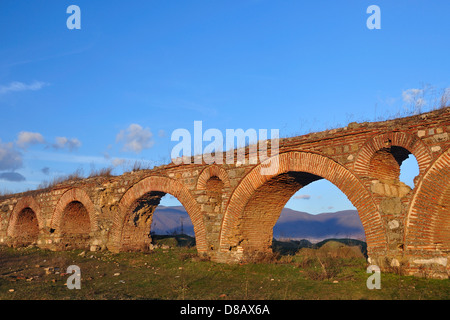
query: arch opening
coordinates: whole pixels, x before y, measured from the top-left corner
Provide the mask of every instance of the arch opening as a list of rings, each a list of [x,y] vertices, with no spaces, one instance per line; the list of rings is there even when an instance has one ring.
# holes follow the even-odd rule
[[[126,211],[122,228],[120,244],[120,251],[147,251],[152,241],[151,236],[151,227],[154,213],[156,208],[160,203],[161,199],[167,193],[156,191],[152,191],[145,194],[139,198],[133,201]]]
[[[218,177],[216,176],[212,176],[206,183],[206,195],[208,198],[207,203],[214,208],[212,212],[220,212],[222,204],[222,200],[224,184],[222,180]]]
[[[182,204],[174,197],[169,194],[167,194],[161,198],[161,202],[156,208],[153,217],[150,232],[153,240],[160,237],[186,235],[195,239],[195,235],[193,226],[189,216]]]
[[[388,245],[382,219],[374,200],[369,192],[361,181],[347,169],[333,160],[318,154],[292,151],[279,155],[279,169],[277,174],[269,176],[261,174],[260,168],[264,163],[252,169],[236,188],[231,197],[224,217],[220,239],[221,253],[229,252],[231,259],[239,259],[252,251],[269,252],[273,236],[273,228],[283,208],[289,199],[301,188],[313,182],[322,178],[329,181],[345,194],[348,199],[358,211],[358,215],[363,226],[367,245],[367,255],[374,258],[386,252]]]
[[[305,172],[288,172],[272,178],[257,189],[251,197],[244,209],[241,232],[243,240],[241,244],[246,252],[259,251],[270,252],[274,250],[273,239],[277,240],[277,246],[283,245],[279,241],[304,240],[314,243],[331,238],[346,238],[365,241],[364,229],[357,211],[342,191],[327,180],[319,176]],[[324,188],[325,192],[329,191],[334,192],[333,197],[337,194],[341,198],[334,201],[343,201],[348,211],[333,212],[334,207],[327,203],[326,194],[316,202],[321,202],[321,207],[316,210],[323,210],[321,216],[298,211],[287,207],[287,203],[292,203],[296,196],[303,201],[311,201],[311,195],[304,195],[315,185]],[[298,195],[301,190],[302,194]]]
[[[394,181],[399,181],[400,177],[400,166],[402,165],[403,161],[407,159],[411,153],[406,149],[402,147],[397,146],[393,146],[388,148],[383,148],[375,152],[370,160],[369,165],[369,169],[373,177],[381,180]]]
[[[191,246],[195,245],[195,233],[193,224],[187,211],[180,201],[174,196],[169,193],[158,191],[150,191],[134,201],[127,209],[123,223],[120,242],[120,251],[148,251],[152,245],[166,244],[175,245],[186,245]],[[162,240],[168,238],[174,238],[174,240]]]
[[[356,209],[343,192],[328,180],[322,178],[299,189],[288,201],[282,210],[273,228],[272,252],[282,255],[294,255],[304,248],[319,248],[329,241],[334,243],[327,246],[330,255],[344,258],[349,257],[367,258],[365,233],[361,220]]]
[[[63,248],[68,250],[77,249],[89,249],[91,225],[89,214],[85,206],[80,201],[72,201],[66,205],[62,213],[60,232],[61,241]]]
[[[119,203],[119,209],[113,220],[112,233],[109,242],[109,248],[114,251],[133,250],[148,250],[148,246],[151,242],[150,229],[154,211],[164,195],[169,194],[176,198],[186,210],[193,224],[196,240],[196,247],[198,252],[206,252],[206,233],[199,205],[188,189],[181,182],[162,176],[150,176],[141,180],[129,188],[122,197]],[[147,227],[138,228],[136,226],[129,231],[123,229],[126,221],[130,221],[130,217],[136,216],[135,209],[141,208],[142,219],[137,219]],[[126,240],[127,232],[136,232],[136,234],[130,238],[135,240]],[[125,238],[125,247],[121,244]],[[146,211],[145,215],[142,211]],[[131,223],[128,224],[131,228]]]
[[[156,246],[161,245],[178,246],[191,247],[195,246],[195,233],[193,224],[189,215],[182,203],[176,198],[170,194],[167,194],[161,198],[161,201],[154,211],[150,229],[152,244]]]
[[[367,141],[360,149],[354,163],[354,170],[357,175],[363,178],[372,180],[377,179],[382,184],[386,184],[390,185],[386,190],[390,188],[400,195],[405,195],[409,193],[408,189],[414,189],[417,185],[419,178],[423,176],[428,169],[432,159],[430,151],[420,138],[414,135],[404,132],[399,131],[377,135]],[[378,191],[382,191],[382,188],[377,188]]]
[[[414,189],[416,184],[416,178],[419,176],[420,172],[418,162],[415,156],[411,153],[410,153],[406,159],[401,163],[400,168],[400,173],[399,180],[407,185],[412,189]]]
[[[407,251],[415,255],[433,255],[450,254],[450,185],[448,181],[450,177],[450,150],[448,150],[438,158],[427,172],[419,183],[418,188],[411,203],[406,220],[406,229],[404,239]]]
[[[28,207],[21,210],[18,215],[17,218],[13,233],[14,237],[14,242],[15,246],[27,246],[36,243],[39,233],[39,228],[38,221],[37,217],[35,213],[31,208]]]

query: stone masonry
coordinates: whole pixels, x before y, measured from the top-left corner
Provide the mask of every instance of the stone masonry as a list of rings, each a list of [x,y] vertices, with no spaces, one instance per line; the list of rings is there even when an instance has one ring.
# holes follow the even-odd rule
[[[428,113],[381,122],[351,123],[346,127],[296,137],[280,139],[277,172],[268,176],[260,173],[266,163],[251,163],[252,154],[246,149],[246,162],[230,164],[169,164],[149,170],[132,171],[119,176],[101,176],[64,182],[49,188],[0,197],[0,245],[19,246],[32,244],[51,250],[66,250],[77,249],[122,251],[137,250],[149,250],[151,242],[150,230],[153,213],[163,195],[168,193],[176,197],[186,209],[194,226],[198,253],[219,262],[237,262],[256,252],[271,252],[273,228],[286,202],[301,188],[319,179],[327,179],[339,188],[357,209],[364,228],[368,247],[369,262],[387,270],[398,267],[413,275],[424,275],[447,279],[450,273],[449,255],[450,250],[450,107]],[[413,190],[399,180],[400,165],[411,153],[416,157],[420,169]]]

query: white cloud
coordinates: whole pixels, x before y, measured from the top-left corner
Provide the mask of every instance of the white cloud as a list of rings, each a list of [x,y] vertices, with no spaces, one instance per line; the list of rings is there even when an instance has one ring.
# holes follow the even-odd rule
[[[26,159],[37,159],[41,161],[54,162],[65,163],[88,164],[107,165],[111,163],[108,160],[101,156],[78,155],[74,154],[65,154],[56,152],[38,151],[29,151],[26,155]]]
[[[56,142],[51,146],[56,149],[62,149],[66,148],[70,150],[68,151],[71,151],[80,147],[82,142],[75,138],[69,139],[65,137],[57,137],[55,138]]]
[[[13,144],[12,142],[8,143],[2,143],[0,139],[0,171],[10,170],[11,171],[21,168],[23,164],[22,160],[22,156],[20,152],[19,152],[13,148]]]
[[[39,133],[23,131],[19,133],[16,143],[18,147],[25,149],[29,146],[33,144],[40,144],[45,143],[43,136]]]
[[[152,137],[154,136],[148,128],[143,128],[137,124],[132,124],[126,129],[120,131],[116,138],[116,142],[124,142],[124,146],[122,150],[125,151],[132,151],[136,153],[140,153],[143,149],[147,149],[153,146],[154,142]]]
[[[45,86],[49,85],[48,84],[44,82],[38,81],[34,81],[34,82],[30,84],[26,84],[22,82],[15,81],[10,83],[10,84],[5,86],[5,85],[0,86],[0,94],[5,94],[11,92],[15,92],[26,91],[30,90],[35,91],[39,90]]]
[[[308,200],[312,197],[310,195],[297,195],[292,198],[296,199]]]

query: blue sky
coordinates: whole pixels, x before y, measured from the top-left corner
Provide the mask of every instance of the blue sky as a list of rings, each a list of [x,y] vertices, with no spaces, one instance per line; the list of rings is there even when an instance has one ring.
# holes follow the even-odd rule
[[[272,0],[162,1],[45,1],[1,0],[0,5],[0,107],[2,119],[0,129],[0,190],[17,192],[36,188],[41,182],[82,169],[86,176],[93,169],[116,165],[113,173],[119,174],[137,160],[159,165],[169,162],[171,149],[177,144],[170,139],[172,131],[179,128],[193,129],[194,120],[203,121],[203,129],[279,129],[281,138],[343,126],[353,121],[371,121],[411,110],[411,94],[425,92],[421,111],[430,110],[441,90],[450,87],[448,55],[450,44],[449,1],[276,1]],[[352,204],[324,181],[314,183],[297,194],[311,196],[290,199],[288,205],[293,208],[313,212],[348,209]],[[81,8],[81,29],[69,30],[65,23],[70,16],[65,9],[73,3]],[[373,3],[381,8],[381,30],[368,30],[366,20],[371,16],[365,10]],[[403,169],[410,181],[415,169]],[[173,203],[169,196],[165,203]]]

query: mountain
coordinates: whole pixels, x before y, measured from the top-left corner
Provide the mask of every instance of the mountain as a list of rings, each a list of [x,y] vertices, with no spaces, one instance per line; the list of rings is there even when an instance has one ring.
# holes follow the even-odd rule
[[[362,224],[356,210],[347,210],[335,212],[327,212],[314,215],[304,212],[293,210],[288,208],[284,208],[274,228],[273,233],[274,238],[281,240],[295,240],[306,239],[312,242],[317,242],[325,239],[334,238],[351,238],[365,241],[365,236]],[[158,206],[154,214],[152,226],[152,233],[161,235],[182,233],[194,236],[194,230],[190,219],[183,206],[170,207]]]
[[[192,223],[189,216],[183,206],[176,206],[166,207],[161,205],[157,207],[154,213],[151,228],[151,232],[154,234],[162,235],[182,233],[192,236],[194,236],[194,231]]]
[[[347,210],[335,212],[327,212],[314,215],[304,212],[293,210],[288,208],[284,208],[277,222],[274,227],[273,234],[274,238],[281,240],[286,239],[296,240],[305,239],[315,242],[330,238],[349,238],[361,240],[365,241],[365,235],[363,227],[357,211],[355,210]]]

